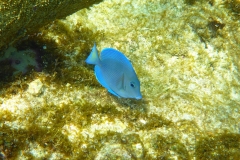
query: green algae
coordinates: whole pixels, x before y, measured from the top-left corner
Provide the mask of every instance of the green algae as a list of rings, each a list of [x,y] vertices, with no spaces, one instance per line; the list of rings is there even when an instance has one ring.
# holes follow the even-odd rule
[[[60,131],[67,121],[77,124],[81,127],[91,124],[91,115],[94,114],[108,115],[109,111],[113,117],[123,117],[122,113],[118,111],[112,106],[96,106],[85,102],[83,107],[82,103],[74,103],[74,105],[65,105],[58,109],[57,106],[47,104],[41,108],[32,110],[31,108],[24,113],[28,116],[30,112],[32,117],[27,117],[31,123],[28,124],[27,129],[18,129],[14,130],[4,124],[1,128],[3,132],[1,132],[1,145],[7,150],[12,153],[5,153],[8,158],[15,157],[18,150],[27,149],[29,143],[33,142],[38,143],[41,147],[59,151],[66,156],[75,155],[76,157],[71,158],[84,158],[91,159],[96,156],[96,150],[100,150],[104,144],[109,142],[114,143],[119,143],[123,145],[128,151],[132,156],[136,158],[136,154],[135,156],[131,145],[135,143],[139,143],[143,145],[141,140],[138,134],[133,133],[128,135],[123,135],[117,132],[110,131],[104,134],[96,132],[94,136],[95,137],[93,141],[86,141],[83,137],[79,136],[78,143],[73,146],[72,144]],[[84,143],[87,143],[88,148],[83,150],[79,149],[78,154],[72,153],[74,148]],[[5,116],[1,115],[2,119],[0,121],[12,121],[16,118],[11,116],[11,113],[4,113]],[[140,118],[138,114],[131,118],[135,119],[144,118],[146,117],[143,114]],[[46,116],[47,113],[47,120],[44,124],[41,117]],[[33,158],[31,154],[22,155],[29,158]],[[51,154],[50,152],[48,156],[46,154],[44,158],[48,158]],[[141,157],[144,158],[145,152],[144,150]],[[156,124],[151,127],[155,128]],[[96,111],[96,107],[99,108]],[[72,110],[73,107],[76,110]],[[47,129],[49,128],[55,128],[53,129]],[[64,120],[61,118],[64,117]]]
[[[101,149],[104,145],[109,143],[114,144],[121,144],[122,149],[126,149],[133,159],[139,158],[134,151],[133,144],[141,144],[142,148],[142,152],[140,158],[141,159],[151,158],[151,156],[148,152],[138,133],[126,134],[110,131],[105,133],[106,134],[96,132],[94,136],[94,140],[90,140],[86,141],[83,137],[79,136],[77,144],[74,144],[67,139],[60,131],[67,121],[73,122],[76,124],[85,126],[90,124],[91,120],[86,117],[91,117],[90,114],[96,114],[96,111],[91,110],[91,104],[84,104],[89,108],[89,112],[84,112],[80,109],[77,113],[71,109],[80,106],[77,102],[73,105],[67,105],[60,109],[56,109],[59,107],[53,105],[49,106],[47,105],[34,112],[28,111],[25,113],[29,116],[28,112],[32,113],[32,117],[28,117],[32,123],[28,125],[28,129],[13,129],[5,125],[2,125],[0,134],[1,138],[0,145],[5,149],[5,155],[9,158],[17,156],[19,150],[25,150],[22,156],[29,158],[33,158],[33,155],[28,153],[28,149],[29,143],[36,143],[46,149],[53,151],[59,151],[67,157],[71,155],[73,159],[83,158],[86,159],[91,159],[98,155],[96,151]],[[239,134],[234,134],[224,133],[216,136],[212,135],[209,137],[199,136],[197,141],[195,154],[197,159],[219,158],[222,159],[235,158],[239,156],[240,140]],[[171,158],[169,151],[172,151],[176,153],[180,159],[191,159],[184,144],[172,136],[163,137],[162,135],[155,135],[150,142],[157,154],[155,159],[167,159]],[[39,113],[45,114],[46,112],[54,112],[47,117],[48,121],[44,124],[40,121],[37,119],[42,115]],[[11,117],[11,113],[4,113],[0,121],[13,121],[16,117]],[[153,124],[150,128],[144,129],[145,131],[149,131],[157,126]],[[115,113],[114,116],[116,117],[123,116],[118,112],[112,112],[110,113]],[[87,144],[88,148],[78,148],[83,144]],[[44,156],[44,158],[48,158],[51,156],[51,152]],[[117,157],[112,155],[108,155],[111,158]],[[103,114],[101,110],[96,110],[101,114]],[[52,107],[52,111],[48,109]],[[139,119],[137,116],[135,120]],[[156,123],[155,119],[152,120]],[[41,126],[38,125],[41,122]],[[47,129],[49,128],[55,128],[53,129]],[[61,118],[64,117],[64,120]]]
[[[240,155],[239,149],[240,147],[240,136],[239,134],[225,133],[223,134],[212,136],[214,135],[212,135],[208,137],[201,137],[199,141],[197,142],[196,147],[196,158],[199,159],[223,159],[221,160],[228,159],[238,159],[238,158]]]
[[[156,159],[170,159],[171,157],[169,153],[171,151],[175,152],[178,156],[179,159],[190,159],[190,158],[186,149],[184,145],[176,139],[175,138],[170,136],[168,137],[167,138],[160,135],[155,135],[157,136],[152,139],[153,140],[152,145],[153,143],[153,147],[157,152]],[[152,158],[150,157],[145,157],[148,158]]]
[[[226,7],[227,8],[232,12],[234,16],[238,17],[239,20],[240,12],[240,4],[239,0],[227,0],[227,2],[226,0],[224,4]]]
[[[199,0],[201,1],[197,0],[185,0],[184,2],[189,5],[195,5],[196,2],[205,3],[206,3],[206,2],[212,6],[214,5],[215,0]]]
[[[219,127],[229,125],[228,131],[232,129],[231,123],[236,121],[233,115],[237,116],[238,110],[238,100],[232,98],[229,89],[223,88],[214,77],[216,72],[220,73],[232,70],[229,61],[224,61],[225,65],[219,70],[220,61],[225,58],[220,51],[224,49],[221,39],[227,39],[229,33],[225,31],[228,27],[213,27],[217,24],[235,27],[239,25],[226,23],[227,19],[221,21],[211,14],[214,19],[202,18],[200,22],[188,21],[193,27],[187,27],[188,31],[192,29],[198,35],[190,36],[188,40],[178,32],[184,29],[185,23],[178,26],[170,25],[174,31],[159,27],[153,31],[140,30],[139,26],[148,25],[147,20],[132,26],[136,29],[136,35],[125,38],[127,31],[117,32],[118,27],[113,31],[95,30],[86,20],[87,11],[82,11],[76,24],[66,20],[56,21],[41,29],[42,36],[32,36],[31,41],[35,41],[38,46],[46,46],[43,62],[44,66],[43,73],[30,73],[25,76],[20,76],[20,82],[15,81],[4,86],[2,90],[6,89],[4,98],[10,97],[22,93],[21,99],[31,105],[19,114],[18,111],[12,112],[5,109],[0,115],[1,126],[0,131],[0,145],[3,149],[4,154],[9,158],[19,158],[19,151],[21,156],[30,159],[48,159],[55,153],[63,159],[92,159],[99,157],[113,159],[170,159],[174,158],[183,159],[199,159],[220,158],[220,154],[224,159],[239,157],[239,134],[227,133],[221,133],[224,129]],[[144,99],[140,101],[124,99],[119,99],[109,94],[96,80],[93,72],[93,68],[86,65],[84,61],[95,41],[102,47],[109,43],[123,50],[133,58],[143,86]],[[192,38],[197,41],[202,37],[207,45],[216,47],[218,51],[215,59],[209,58],[209,53],[214,54],[198,44],[197,48],[198,56],[192,55],[188,49],[189,45],[194,48],[195,43],[187,43]],[[39,97],[31,98],[32,95],[26,93],[28,85],[33,79],[40,79],[45,86],[45,90]],[[138,39],[137,34],[153,35],[151,46],[146,40]],[[197,81],[200,85],[193,85],[192,78],[200,79],[205,77],[215,82]],[[37,151],[46,153],[42,155],[34,155],[31,151],[38,147],[46,149]],[[239,84],[236,80],[224,85],[238,88]],[[233,54],[239,49],[234,45],[229,51]],[[171,18],[172,15],[165,11],[163,18]],[[214,123],[222,122],[217,129]],[[216,83],[218,82],[217,88],[210,88]],[[207,89],[215,90],[209,94]],[[123,130],[113,127],[122,126]],[[38,106],[33,102],[39,100]],[[201,18],[195,11],[194,15]],[[7,103],[2,98],[1,103]],[[231,99],[227,103],[224,99]],[[161,36],[156,38],[154,34]],[[191,86],[197,87],[191,90]],[[189,14],[186,19],[193,15]],[[150,18],[145,15],[144,19]],[[176,44],[178,39],[181,43]],[[18,105],[21,106],[21,100]]]

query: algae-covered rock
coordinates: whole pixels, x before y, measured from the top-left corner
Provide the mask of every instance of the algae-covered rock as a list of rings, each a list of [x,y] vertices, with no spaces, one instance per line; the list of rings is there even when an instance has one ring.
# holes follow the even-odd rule
[[[10,1],[6,0],[2,0],[0,3],[0,38],[1,36],[0,45],[0,49],[6,49],[9,43],[14,43],[18,40],[26,35],[37,31],[41,27],[50,22],[54,20],[66,17],[66,16],[75,12],[78,10],[91,6],[91,5],[101,1],[102,0],[63,0],[59,1],[55,0],[51,1],[39,0],[35,0],[31,1],[25,0],[21,1],[17,0]]]
[[[0,102],[0,156],[10,159],[168,159],[197,159],[238,159],[240,144],[240,65],[239,61],[240,55],[240,22],[235,20],[237,16],[228,10],[232,7],[221,0],[198,1],[160,0],[106,0],[88,9],[83,9],[63,19],[55,21],[39,29],[37,33],[30,36],[25,40],[24,45],[34,42],[43,49],[43,72],[32,72],[1,83]],[[96,80],[93,67],[86,64],[85,61],[95,41],[99,51],[106,47],[110,47],[120,50],[131,60],[141,83],[142,100],[137,100],[118,98],[108,93]]]

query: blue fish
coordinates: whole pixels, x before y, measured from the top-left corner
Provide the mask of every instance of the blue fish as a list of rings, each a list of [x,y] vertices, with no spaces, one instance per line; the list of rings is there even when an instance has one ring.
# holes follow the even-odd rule
[[[98,52],[95,43],[90,54],[86,60],[86,63],[95,65],[95,69],[94,67],[96,77],[100,84],[104,87],[111,93],[116,96],[122,98],[130,98],[141,99],[142,97],[140,90],[140,83],[131,63],[124,55],[124,54],[119,51],[112,48],[107,48],[103,49],[99,58]]]

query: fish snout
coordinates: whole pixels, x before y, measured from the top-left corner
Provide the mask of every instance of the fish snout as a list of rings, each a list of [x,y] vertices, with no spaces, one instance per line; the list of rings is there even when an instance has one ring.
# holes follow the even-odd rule
[[[134,97],[139,100],[140,99],[142,99],[142,95],[138,95],[137,97]]]

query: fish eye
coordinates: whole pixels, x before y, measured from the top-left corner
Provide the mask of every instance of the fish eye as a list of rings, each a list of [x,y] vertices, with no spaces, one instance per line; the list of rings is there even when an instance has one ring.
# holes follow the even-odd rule
[[[135,83],[134,82],[130,82],[130,86],[133,88],[135,88]]]

